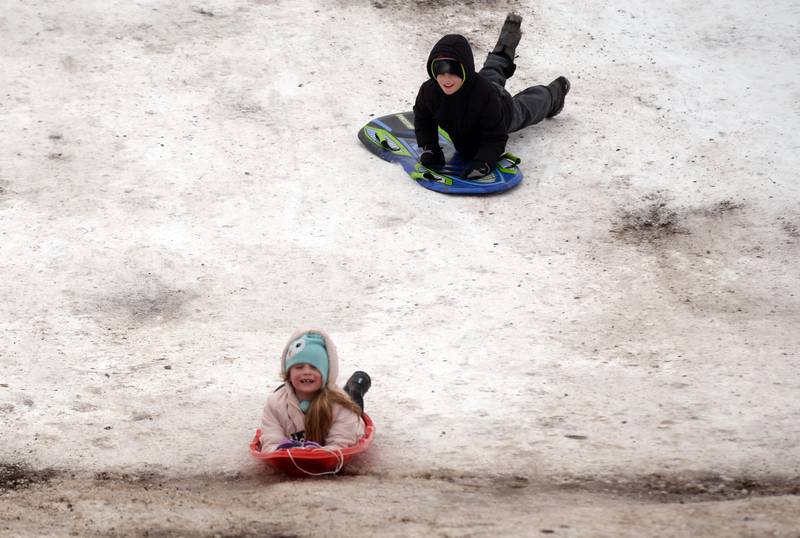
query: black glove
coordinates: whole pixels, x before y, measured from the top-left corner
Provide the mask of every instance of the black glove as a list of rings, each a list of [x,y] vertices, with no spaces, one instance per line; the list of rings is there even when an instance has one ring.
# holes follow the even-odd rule
[[[478,179],[483,177],[487,175],[491,172],[491,168],[489,164],[484,161],[480,160],[473,160],[463,173],[463,177],[467,179]]]
[[[424,147],[419,159],[422,165],[428,168],[445,165],[445,160],[442,148],[437,145],[432,147]]]

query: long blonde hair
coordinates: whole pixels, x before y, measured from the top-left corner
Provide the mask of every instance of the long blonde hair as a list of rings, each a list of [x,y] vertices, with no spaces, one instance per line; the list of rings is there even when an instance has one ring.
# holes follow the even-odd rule
[[[305,439],[324,445],[333,421],[333,405],[337,404],[350,410],[359,416],[362,416],[362,410],[348,395],[338,388],[323,385],[311,401],[308,409],[305,414]],[[283,378],[291,386],[288,370]]]

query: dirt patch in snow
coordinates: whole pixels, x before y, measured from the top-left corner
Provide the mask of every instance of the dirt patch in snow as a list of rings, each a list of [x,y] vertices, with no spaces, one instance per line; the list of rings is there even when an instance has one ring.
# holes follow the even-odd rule
[[[9,190],[10,182],[0,179],[0,202],[1,202],[9,196]]]
[[[659,193],[644,197],[645,204],[639,207],[621,210],[611,231],[623,240],[633,243],[643,243],[657,241],[676,234],[689,234],[678,209],[672,207],[669,200]]]
[[[52,479],[57,474],[53,471],[48,469],[42,470],[35,470],[25,466],[16,464],[2,463],[0,466],[0,494],[6,491],[27,488],[33,485],[44,483]]]
[[[20,476],[12,481],[15,491],[8,491],[0,508],[2,530],[20,537],[57,533],[80,536],[290,537],[315,535],[352,536],[353,529],[364,535],[496,536],[502,532],[517,536],[523,527],[527,534],[635,536],[676,534],[714,536],[786,533],[793,529],[795,511],[800,505],[800,477],[728,477],[712,474],[667,474],[610,478],[574,477],[547,480],[512,474],[485,475],[439,470],[408,474],[359,474],[320,479],[293,479],[266,474],[202,475],[175,479],[151,473],[99,473],[83,475],[11,469]]]
[[[612,234],[625,241],[633,244],[656,243],[677,235],[688,235],[692,233],[690,223],[695,217],[722,218],[732,213],[742,211],[745,207],[744,203],[729,200],[725,200],[703,207],[693,208],[677,207],[672,203],[671,199],[661,192],[657,192],[644,197],[642,205],[632,208],[626,208],[619,211],[611,229]]]
[[[800,476],[768,476],[762,477],[740,476],[727,476],[714,473],[693,472],[689,473],[664,474],[659,473],[636,477],[602,478],[579,478],[567,480],[561,487],[568,489],[586,490],[660,502],[694,502],[738,499],[760,496],[800,495]]]
[[[795,239],[800,238],[800,229],[796,223],[784,217],[778,219],[781,228],[790,238]]]
[[[415,0],[410,2],[406,1],[392,0],[371,0],[371,6],[377,9],[409,9],[423,13],[444,9],[451,10],[460,8],[465,9],[473,9],[478,4],[484,8],[502,8],[507,9],[512,7],[518,2],[502,2],[498,0],[479,1],[475,0]]]

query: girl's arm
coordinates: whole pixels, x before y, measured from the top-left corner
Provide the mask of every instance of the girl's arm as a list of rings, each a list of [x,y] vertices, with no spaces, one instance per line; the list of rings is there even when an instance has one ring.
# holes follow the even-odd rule
[[[334,412],[333,421],[327,436],[325,447],[330,448],[344,448],[355,445],[364,433],[364,423],[360,416],[348,409],[338,405],[334,405]]]
[[[287,439],[291,434],[287,434],[283,429],[274,408],[276,406],[270,404],[272,398],[268,398],[262,414],[261,425],[261,452],[270,452],[275,450],[279,444]]]

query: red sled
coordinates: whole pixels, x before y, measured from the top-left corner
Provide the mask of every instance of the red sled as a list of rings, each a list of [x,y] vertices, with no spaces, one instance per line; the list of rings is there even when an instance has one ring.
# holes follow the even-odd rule
[[[374,424],[367,414],[362,415],[365,425],[365,433],[355,445],[341,449],[308,449],[298,448],[286,449],[265,453],[261,453],[260,429],[257,429],[254,437],[250,444],[250,452],[252,456],[266,463],[288,475],[297,477],[330,475],[338,473],[354,456],[364,451],[371,445],[374,434]]]

